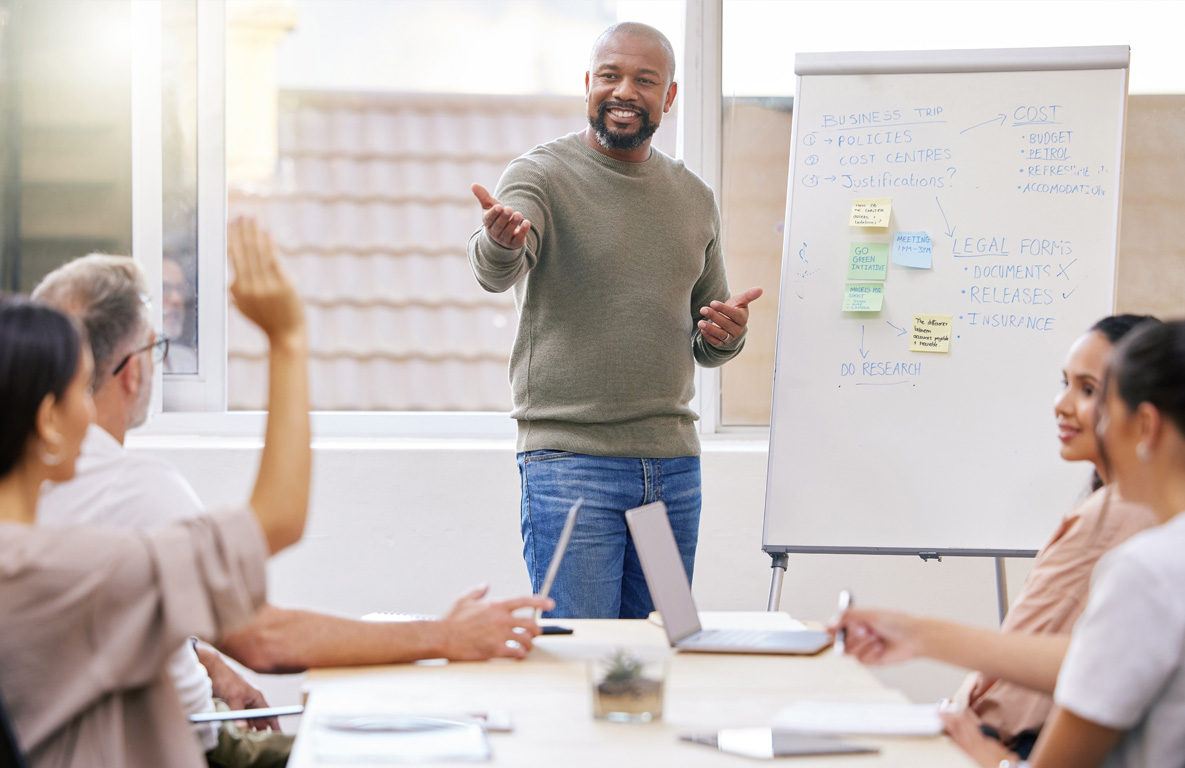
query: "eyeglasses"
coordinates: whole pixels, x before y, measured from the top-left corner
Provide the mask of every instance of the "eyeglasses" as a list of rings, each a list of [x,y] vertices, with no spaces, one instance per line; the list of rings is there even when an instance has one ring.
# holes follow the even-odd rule
[[[118,375],[120,371],[124,368],[133,356],[149,350],[153,350],[153,359],[155,363],[161,363],[167,355],[168,351],[169,339],[163,335],[158,335],[152,343],[136,350],[125,356],[119,364],[112,372],[112,376]]]

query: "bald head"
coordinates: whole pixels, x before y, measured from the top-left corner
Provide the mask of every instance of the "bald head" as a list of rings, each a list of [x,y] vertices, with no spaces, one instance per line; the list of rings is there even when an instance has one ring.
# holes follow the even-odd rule
[[[597,39],[592,49],[590,57],[590,69],[592,69],[600,51],[609,43],[632,38],[659,45],[665,53],[668,65],[668,82],[673,81],[675,76],[675,57],[672,45],[664,34],[657,29],[648,25],[636,22],[621,22],[606,29]]]

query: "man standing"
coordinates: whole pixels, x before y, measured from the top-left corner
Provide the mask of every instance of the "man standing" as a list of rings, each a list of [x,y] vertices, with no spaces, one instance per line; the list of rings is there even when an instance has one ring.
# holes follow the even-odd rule
[[[145,529],[203,514],[204,508],[191,486],[174,467],[156,458],[128,452],[123,447],[126,431],[145,422],[153,379],[153,363],[164,357],[168,343],[154,333],[145,299],[147,288],[140,266],[127,257],[91,255],[73,261],[46,276],[33,296],[80,320],[93,350],[96,421],[87,431],[73,480],[44,488],[38,506],[38,525],[81,525]],[[484,600],[485,587],[460,597],[449,613],[437,621],[397,622],[366,622],[318,613],[263,605],[251,626],[222,639],[220,649],[256,672],[297,672],[306,668],[402,662],[428,658],[467,660],[525,656],[539,630],[533,619],[514,617],[516,608],[546,608],[551,602],[529,597],[494,602]],[[170,660],[169,671],[186,714],[214,711],[217,696],[233,710],[268,706],[261,693],[240,677],[214,649],[196,643],[181,647]],[[194,728],[211,766],[245,766],[284,765],[292,738],[278,733],[251,733],[231,726],[199,725]],[[228,248],[271,250],[270,239],[247,221],[231,224]],[[276,720],[251,722],[268,727],[279,727]]]
[[[585,80],[588,128],[536,148],[512,162],[500,180],[494,197],[478,184],[472,188],[483,209],[482,227],[469,239],[468,254],[479,283],[488,291],[514,290],[520,320],[510,362],[522,495],[521,508],[524,555],[534,589],[539,589],[570,503],[583,496],[584,506],[552,591],[558,617],[643,618],[654,608],[624,518],[624,510],[657,500],[664,500],[689,579],[692,575],[700,514],[699,444],[690,403],[695,363],[715,367],[734,357],[743,345],[749,303],[762,295],[757,287],[729,299],[721,246],[720,217],[711,189],[683,165],[651,147],[651,138],[676,96],[673,49],[661,32],[643,24],[622,23],[605,30],[594,46]]]

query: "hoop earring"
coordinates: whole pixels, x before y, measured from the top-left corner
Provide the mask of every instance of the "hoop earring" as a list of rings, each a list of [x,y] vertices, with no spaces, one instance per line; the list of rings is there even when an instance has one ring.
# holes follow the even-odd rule
[[[1143,443],[1139,443],[1136,447],[1136,453],[1139,460],[1143,462],[1148,462],[1151,458],[1151,453],[1147,445]]]
[[[63,456],[53,454],[48,451],[43,443],[39,447],[41,461],[48,467],[54,467],[59,465],[63,460]],[[57,445],[60,445],[61,442],[59,438]]]

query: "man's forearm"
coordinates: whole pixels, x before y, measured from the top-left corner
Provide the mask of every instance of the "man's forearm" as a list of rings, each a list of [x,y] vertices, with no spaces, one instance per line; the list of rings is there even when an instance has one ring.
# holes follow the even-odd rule
[[[291,673],[313,668],[366,665],[406,662],[443,656],[446,626],[436,621],[398,622],[367,622],[300,610],[283,609],[268,605],[259,611],[251,625],[243,630],[223,638],[218,646],[222,651],[254,671],[264,673]]]
[[[1003,679],[1037,691],[1053,693],[1059,670],[1069,644],[1070,635],[1035,635],[982,629],[934,619],[919,619],[919,636],[923,656],[980,672],[988,678]]]

